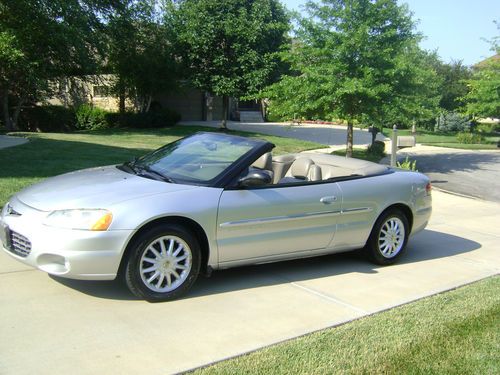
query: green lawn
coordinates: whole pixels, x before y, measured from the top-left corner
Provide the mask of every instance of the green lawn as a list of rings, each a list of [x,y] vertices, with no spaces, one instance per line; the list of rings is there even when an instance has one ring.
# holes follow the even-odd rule
[[[388,374],[500,374],[500,277],[496,276],[458,289],[377,314],[334,328],[321,331],[279,344],[196,371],[197,374]]]
[[[29,143],[23,145],[5,149],[0,149],[0,158],[2,165],[0,172],[0,207],[4,205],[8,198],[16,192],[29,185],[48,177],[75,170],[96,166],[115,164],[130,160],[147,152],[179,138],[200,131],[218,131],[212,128],[179,126],[165,129],[131,130],[114,130],[68,133],[16,133],[30,139]],[[230,132],[234,134],[264,138],[275,144],[274,153],[279,154],[325,147],[322,145],[310,142],[252,133]]]
[[[417,143],[434,146],[465,149],[497,149],[497,143],[500,138],[499,136],[491,135],[485,135],[483,143],[479,144],[469,144],[457,143],[456,134],[443,134],[422,130],[418,130],[416,137]],[[411,130],[403,129],[397,131],[399,136],[412,135]],[[384,130],[384,134],[389,137],[390,137],[393,131]]]

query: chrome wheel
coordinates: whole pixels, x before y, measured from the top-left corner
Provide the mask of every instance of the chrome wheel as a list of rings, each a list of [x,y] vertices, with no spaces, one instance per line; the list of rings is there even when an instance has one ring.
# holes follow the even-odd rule
[[[139,272],[142,281],[147,288],[154,292],[163,293],[173,291],[182,285],[188,277],[192,266],[192,253],[190,248],[184,240],[176,236],[168,235],[156,239],[146,246],[139,261]]]
[[[402,221],[397,217],[389,217],[383,224],[381,227],[378,239],[378,247],[383,257],[388,258],[392,258],[396,256],[402,249],[404,245],[405,241],[405,226]]]

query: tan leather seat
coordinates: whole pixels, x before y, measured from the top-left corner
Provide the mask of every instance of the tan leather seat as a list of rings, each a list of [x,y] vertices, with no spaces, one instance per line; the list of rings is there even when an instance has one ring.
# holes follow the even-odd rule
[[[251,167],[260,169],[268,171],[271,175],[271,179],[273,176],[273,171],[272,156],[271,152],[269,152],[264,154],[255,161],[251,166]]]
[[[314,163],[310,158],[304,158],[297,158],[292,164],[289,171],[286,176],[279,181],[280,184],[287,183],[296,183],[306,181],[318,181],[322,180],[321,168]]]

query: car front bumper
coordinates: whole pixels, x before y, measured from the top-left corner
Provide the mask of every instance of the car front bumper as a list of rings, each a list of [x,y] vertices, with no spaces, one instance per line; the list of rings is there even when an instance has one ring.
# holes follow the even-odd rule
[[[50,274],[73,279],[102,280],[111,280],[116,278],[123,253],[129,238],[134,234],[132,230],[90,231],[55,228],[43,225],[42,221],[48,213],[34,209],[17,201],[12,201],[12,206],[17,214],[10,214],[4,209],[0,218],[0,225],[2,248],[6,253],[18,261],[46,272]]]

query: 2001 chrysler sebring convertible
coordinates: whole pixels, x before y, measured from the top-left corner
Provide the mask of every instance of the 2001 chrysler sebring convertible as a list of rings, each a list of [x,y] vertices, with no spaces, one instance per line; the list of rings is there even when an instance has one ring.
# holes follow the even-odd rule
[[[169,144],[134,161],[119,165],[87,169],[49,178],[18,193],[3,208],[0,219],[0,235],[4,250],[17,260],[54,275],[75,279],[112,280],[121,275],[132,293],[149,301],[164,301],[179,297],[191,287],[199,274],[218,269],[361,249],[377,264],[391,264],[404,252],[409,236],[425,228],[431,213],[431,186],[427,177],[419,173],[393,169],[366,161],[322,154],[292,154],[272,156],[271,151],[274,145],[266,141],[216,133],[198,133]]]

